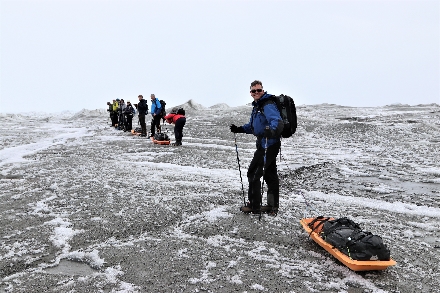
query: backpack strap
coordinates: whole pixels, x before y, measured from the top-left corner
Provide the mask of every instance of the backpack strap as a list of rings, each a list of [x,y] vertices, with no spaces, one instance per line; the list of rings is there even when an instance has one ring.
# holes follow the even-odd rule
[[[316,230],[326,222],[330,220],[330,217],[327,217],[319,216],[314,219],[308,224],[308,227],[312,229],[309,235],[309,236]],[[319,224],[314,227],[314,224],[317,222],[319,222]]]
[[[259,111],[264,114],[264,106],[268,104],[273,104],[276,102],[273,99],[274,96],[272,95],[267,98],[268,99],[263,100],[262,104],[257,106],[257,111]]]

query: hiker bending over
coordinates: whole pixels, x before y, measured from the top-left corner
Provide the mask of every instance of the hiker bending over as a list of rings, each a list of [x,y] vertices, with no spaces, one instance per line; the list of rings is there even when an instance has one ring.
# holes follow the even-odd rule
[[[256,213],[260,212],[260,205],[262,212],[277,214],[279,205],[279,180],[277,172],[276,159],[281,145],[280,136],[283,126],[282,119],[275,103],[269,102],[271,95],[263,91],[262,81],[255,80],[251,83],[250,92],[254,100],[252,103],[253,107],[249,123],[239,127],[233,124],[229,127],[232,133],[240,133],[253,134],[257,137],[256,146],[256,151],[248,169],[247,175],[249,184],[248,195],[249,202],[239,210],[247,213],[251,212]],[[263,180],[267,183],[267,206],[261,206],[262,198],[261,190],[262,186],[260,179],[264,174]]]
[[[152,101],[151,110],[151,114],[153,118],[152,117],[151,126],[151,130],[150,137],[154,137],[154,135],[157,127],[157,131],[160,132],[161,130],[160,124],[161,118],[162,118],[160,114],[161,112],[161,105],[160,101],[156,98],[154,94],[151,94],[151,103]]]
[[[143,100],[143,95],[140,95],[138,96],[139,102],[137,105],[138,112],[138,116],[139,122],[141,126],[141,135],[142,137],[146,137],[147,136],[146,131],[146,127],[145,116],[148,112],[148,104],[146,100],[144,98]]]
[[[179,112],[177,108],[174,108],[169,114],[164,117],[164,118],[168,123],[173,124],[174,124],[175,143],[172,144],[175,146],[182,146],[183,128],[186,122],[186,118],[182,112]]]

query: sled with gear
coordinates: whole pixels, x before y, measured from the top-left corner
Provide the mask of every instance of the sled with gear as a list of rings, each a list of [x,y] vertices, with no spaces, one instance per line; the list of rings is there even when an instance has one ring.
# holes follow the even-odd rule
[[[304,229],[315,242],[350,269],[354,271],[363,271],[384,270],[390,266],[396,265],[396,261],[390,258],[390,253],[380,237],[361,230],[358,224],[347,218],[341,218],[337,219],[329,217],[324,217],[320,216],[318,217],[301,219],[300,222]]]
[[[140,127],[136,127],[136,128],[131,130],[131,133],[134,135],[140,136],[142,133],[142,129]]]
[[[150,137],[153,143],[155,144],[164,145],[168,145],[170,144],[170,140],[167,134],[165,133],[155,133],[154,136],[152,136]]]

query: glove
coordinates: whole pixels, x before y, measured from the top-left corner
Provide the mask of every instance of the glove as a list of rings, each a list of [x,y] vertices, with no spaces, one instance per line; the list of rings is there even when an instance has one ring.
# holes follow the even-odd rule
[[[243,127],[240,126],[240,127],[235,126],[237,125],[231,124],[230,127],[231,132],[236,133],[243,133],[245,132],[243,128]]]
[[[269,126],[266,126],[265,130],[264,131],[264,137],[270,138],[274,136],[274,132],[271,130]]]

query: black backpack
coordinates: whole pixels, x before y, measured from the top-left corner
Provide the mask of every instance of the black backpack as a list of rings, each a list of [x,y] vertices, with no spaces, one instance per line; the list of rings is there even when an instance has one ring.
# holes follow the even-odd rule
[[[295,103],[291,97],[282,94],[278,96],[273,95],[266,100],[268,101],[261,105],[261,110],[264,115],[263,109],[264,105],[268,102],[272,102],[276,104],[277,107],[283,121],[284,125],[283,129],[281,133],[279,133],[283,138],[287,138],[292,136],[296,132],[297,124],[297,119]]]
[[[173,114],[177,114],[185,116],[185,110],[181,107],[176,107],[172,108],[172,109],[170,113]]]
[[[162,118],[166,116],[166,109],[165,111],[166,102],[163,100],[158,101],[160,102],[161,106],[161,111],[160,115]]]
[[[185,116],[185,110],[181,107],[180,106],[177,110],[176,114],[182,115]]]
[[[362,231],[359,225],[346,217],[333,220],[324,219],[323,227],[321,233],[321,237],[326,241],[354,260],[359,260],[363,261],[368,260],[390,260],[390,251],[383,242],[381,237],[368,232]]]
[[[154,140],[159,141],[168,141],[170,140],[167,134],[165,133],[155,133],[154,136]]]

